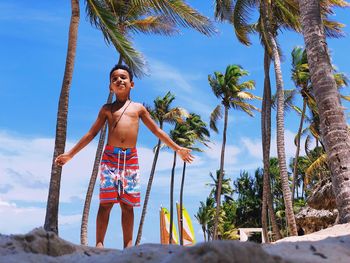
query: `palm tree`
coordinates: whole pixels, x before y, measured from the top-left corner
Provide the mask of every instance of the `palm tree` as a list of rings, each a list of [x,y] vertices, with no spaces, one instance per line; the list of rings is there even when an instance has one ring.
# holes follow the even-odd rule
[[[271,198],[268,174],[269,166],[270,143],[271,129],[271,107],[270,98],[271,90],[269,74],[270,62],[272,58],[275,68],[277,86],[280,96],[279,98],[283,97],[283,86],[280,69],[279,52],[276,42],[277,33],[279,28],[284,28],[298,30],[299,26],[296,18],[298,11],[296,7],[295,1],[269,1],[268,5],[265,1],[258,1],[243,0],[234,2],[236,3],[231,7],[232,13],[227,20],[233,24],[236,35],[240,42],[246,45],[250,45],[248,34],[257,32],[261,39],[262,44],[264,47],[264,69],[265,73],[264,92],[264,99],[262,108],[262,131],[263,145],[264,180],[262,223],[264,231],[265,240],[267,240],[266,208],[269,208],[269,215],[274,215]],[[280,104],[277,116],[278,149],[281,161],[285,163],[283,133],[283,109]],[[257,22],[253,24],[249,24],[247,18],[249,13],[252,8],[258,8],[260,16]],[[273,230],[276,236],[279,237],[279,231],[274,219],[272,219]],[[281,171],[286,173],[286,169]]]
[[[205,204],[202,200],[200,203],[200,206],[198,211],[195,217],[198,221],[202,228],[203,233],[205,242],[207,240],[209,241],[212,236],[211,228],[214,217],[215,210],[214,206],[215,202],[215,199],[209,196],[210,197],[207,197]]]
[[[327,44],[324,33],[324,27],[322,22],[319,1],[313,0],[309,1],[301,0],[299,2],[301,14],[301,21],[311,76],[311,80],[320,118],[321,135],[327,155],[330,171],[331,169],[333,190],[336,197],[336,202],[339,213],[339,223],[345,223],[350,222],[350,162],[350,150],[348,146],[350,144],[350,140],[343,109],[340,102],[340,98],[332,72],[332,68],[328,53]]]
[[[197,151],[203,151],[199,148],[194,148],[193,145],[197,142],[202,143],[207,146],[206,141],[207,143],[209,138],[210,134],[207,128],[207,124],[203,121],[200,116],[192,112],[186,119],[185,126],[186,124],[188,130],[186,143],[183,143],[181,146]],[[179,228],[180,236],[180,245],[183,245],[183,196],[185,176],[186,166],[186,161],[183,164],[183,169],[181,181],[180,194],[180,230]]]
[[[154,101],[154,108],[146,107],[155,121],[159,123],[159,126],[162,130],[164,122],[173,123],[176,121],[181,121],[181,117],[187,116],[187,113],[182,109],[177,107],[175,108],[171,108],[171,104],[176,97],[168,91],[164,97],[157,97]],[[150,175],[148,182],[143,206],[135,245],[139,245],[142,235],[142,231],[145,217],[147,209],[148,202],[150,195],[153,180],[156,166],[158,158],[160,147],[161,149],[161,142],[159,138],[157,145],[155,148],[155,152],[151,170]]]
[[[223,1],[217,0],[215,16],[220,21],[228,21],[233,24],[237,38],[242,43],[249,46],[251,43],[247,34],[258,32],[265,52],[264,59],[265,82],[264,83],[264,93],[271,89],[269,78],[267,79],[271,57],[275,64],[275,73],[279,98],[279,109],[277,119],[278,148],[282,156],[279,154],[282,165],[286,167],[285,163],[283,137],[283,119],[283,106],[281,101],[283,97],[283,84],[280,72],[280,64],[276,39],[279,29],[292,29],[298,32],[300,31],[298,3],[293,0],[281,1],[277,0],[273,1],[263,1],[237,0],[233,5],[233,1],[227,0]],[[269,102],[263,102],[262,121],[262,138],[268,138],[267,143],[263,142],[263,157],[265,177],[267,176],[269,157],[270,137],[270,115],[271,111]],[[325,8],[332,5],[341,5],[337,2],[344,2],[343,1],[323,1],[325,7],[323,13],[326,22],[327,34],[334,37],[340,36],[342,25],[336,22],[327,20],[327,17],[329,8]],[[263,210],[267,207],[266,201],[268,201],[270,210],[271,198],[268,189],[268,178],[264,179]],[[252,24],[248,23],[249,14],[253,8],[258,9],[260,16],[257,22]],[[266,210],[262,214],[263,219],[262,221],[265,238],[267,241],[266,220]],[[272,224],[275,235],[279,235],[276,227],[275,220],[272,220]],[[284,182],[286,182],[286,169],[282,169],[284,176]],[[291,220],[293,220],[291,213],[288,213]],[[265,99],[269,100],[269,96],[264,96]],[[272,216],[274,211],[269,211]],[[287,200],[290,195],[286,194]],[[290,205],[288,210],[291,211]]]
[[[294,160],[293,173],[292,194],[294,199],[295,186],[295,182],[297,179],[297,164],[299,155],[300,147],[300,141],[303,130],[303,123],[305,118],[310,119],[305,116],[307,107],[311,110],[312,114],[310,129],[313,131],[314,135],[318,140],[319,136],[319,120],[318,111],[312,89],[308,62],[306,52],[306,50],[300,47],[295,47],[292,52],[292,79],[298,89],[299,87],[299,92],[302,96],[303,100],[303,107],[301,111],[297,106],[291,105],[301,116],[299,125],[298,132],[295,139],[296,149],[296,154]],[[336,73],[333,67],[333,72],[337,87],[339,89],[347,85],[348,78],[342,73]],[[342,99],[350,101],[348,96],[340,95]]]
[[[206,236],[207,230],[207,226],[209,219],[210,221],[210,217],[208,211],[208,210],[203,201],[201,201],[200,204],[200,206],[196,215],[195,216],[195,217],[198,221],[202,228],[204,238],[204,242],[208,241],[207,240],[207,234]]]
[[[221,190],[221,196],[222,194],[225,200],[232,199],[231,197],[234,191],[233,190],[231,184],[231,179],[229,178],[225,178],[225,172],[224,170],[223,174]],[[216,198],[218,190],[218,183],[220,174],[220,170],[216,170],[216,178],[210,171],[209,175],[211,178],[213,182],[213,183],[206,184],[212,188],[209,196],[213,198]]]
[[[179,145],[186,145],[190,144],[189,141],[194,136],[193,132],[188,130],[188,126],[186,124],[177,122],[175,126],[170,132],[170,137],[173,141]],[[170,217],[169,238],[169,244],[172,244],[172,237],[173,231],[172,233],[173,225],[173,216],[174,212],[173,209],[174,203],[173,199],[174,193],[174,180],[175,176],[176,160],[177,155],[176,151],[174,151],[173,160],[173,164],[171,172],[170,193]]]
[[[211,114],[210,121],[210,126],[215,132],[219,132],[216,125],[217,120],[222,117],[222,105],[224,108],[224,122],[223,137],[220,161],[220,174],[218,182],[218,189],[216,198],[217,203],[216,214],[214,224],[214,239],[217,239],[217,232],[218,220],[220,209],[220,204],[222,181],[224,166],[224,162],[228,116],[228,110],[231,108],[243,111],[253,117],[253,110],[259,110],[255,107],[245,101],[249,99],[260,99],[260,98],[244,90],[250,90],[254,89],[254,81],[250,80],[240,83],[241,78],[248,75],[248,72],[244,70],[238,65],[229,65],[226,69],[225,75],[219,72],[214,72],[214,76],[208,76],[208,80],[214,94],[220,100],[220,104],[215,108]]]
[[[268,243],[269,241],[267,229],[268,228],[267,219],[267,212],[268,212],[272,227],[276,240],[278,240],[282,238],[279,227],[278,227],[275,215],[271,190],[270,175],[269,171],[270,169],[270,161],[269,163],[270,155],[271,133],[271,89],[270,76],[269,76],[271,60],[269,56],[266,48],[265,47],[264,56],[264,86],[262,106],[261,121],[261,126],[262,138],[265,138],[262,140],[263,160],[263,184],[262,207],[261,220],[264,238]]]
[[[44,228],[47,231],[52,231],[58,234],[58,210],[60,186],[62,167],[55,164],[55,160],[58,155],[64,152],[66,139],[67,116],[68,112],[69,91],[70,89],[74,66],[76,51],[77,35],[80,15],[79,2],[78,0],[71,0],[71,17],[69,29],[68,46],[66,62],[64,74],[58,106],[58,107],[55,142],[53,158],[52,162],[51,175],[45,219]]]
[[[301,112],[301,116],[298,131],[296,137],[296,150],[293,168],[292,194],[292,201],[294,200],[295,190],[295,186],[297,178],[297,168],[298,160],[300,149],[300,142],[302,129],[305,116],[308,99],[307,95],[310,93],[306,90],[309,86],[310,82],[308,66],[307,61],[306,51],[299,47],[295,47],[292,52],[292,79],[296,87],[300,88],[300,92],[303,98],[303,106]]]

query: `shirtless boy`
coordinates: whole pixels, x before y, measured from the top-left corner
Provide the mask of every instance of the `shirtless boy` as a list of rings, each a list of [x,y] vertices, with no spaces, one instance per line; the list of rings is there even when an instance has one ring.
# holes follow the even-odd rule
[[[128,67],[121,65],[117,65],[110,71],[110,91],[115,93],[117,98],[115,102],[110,104],[105,104],[101,109],[95,122],[90,129],[71,150],[58,156],[55,161],[57,165],[63,165],[88,144],[98,133],[107,120],[108,126],[108,139],[101,162],[100,185],[100,202],[96,224],[96,247],[104,248],[104,239],[108,224],[110,212],[114,203],[120,203],[122,214],[122,224],[124,248],[132,246],[132,241],[134,221],[134,214],[133,207],[140,206],[140,186],[138,160],[136,147],[139,124],[139,119],[160,139],[173,150],[177,152],[184,161],[191,163],[193,159],[189,149],[177,145],[164,131],[159,128],[143,105],[130,100],[130,90],[134,87],[133,76]]]

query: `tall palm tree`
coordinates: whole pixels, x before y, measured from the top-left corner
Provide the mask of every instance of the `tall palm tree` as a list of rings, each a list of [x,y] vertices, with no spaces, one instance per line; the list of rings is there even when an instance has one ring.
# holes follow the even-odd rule
[[[273,207],[271,207],[271,195],[269,190],[270,186],[268,184],[269,180],[267,171],[268,171],[270,147],[271,125],[271,107],[269,91],[271,91],[269,75],[269,70],[271,58],[274,63],[278,90],[280,90],[279,94],[284,92],[281,88],[282,80],[280,72],[280,66],[278,50],[275,38],[279,28],[293,29],[298,30],[298,20],[296,19],[298,11],[296,3],[292,0],[284,1],[270,1],[267,3],[263,0],[259,1],[241,0],[236,0],[234,6],[232,3],[232,13],[228,20],[233,24],[237,38],[245,45],[251,45],[248,34],[257,32],[261,39],[262,44],[264,47],[264,69],[265,73],[264,92],[264,100],[268,100],[267,102],[263,101],[262,110],[262,131],[263,145],[264,180],[264,184],[262,221],[265,239],[268,240],[267,235],[266,208],[270,209],[268,213],[274,217]],[[285,163],[283,133],[283,108],[279,107],[277,118],[277,131],[279,155],[281,158],[281,162]],[[249,12],[254,8],[258,9],[260,16],[257,22],[253,24],[248,23]],[[272,222],[274,234],[277,238],[281,235],[273,218]],[[281,171],[287,172],[282,169]],[[264,141],[266,137],[267,141]]]
[[[306,90],[309,86],[310,80],[306,52],[300,47],[295,47],[292,52],[292,79],[296,87],[300,88],[300,92],[303,98],[303,108],[302,106],[300,121],[298,131],[296,137],[296,150],[293,168],[292,194],[292,201],[293,203],[295,192],[295,186],[297,178],[297,168],[298,160],[300,149],[300,142],[302,129],[305,116],[308,99],[307,95],[310,93]]]
[[[339,223],[345,223],[350,222],[350,158],[350,150],[348,146],[350,142],[349,134],[347,128],[344,112],[340,102],[340,98],[332,72],[332,67],[329,58],[327,44],[324,33],[324,27],[321,17],[320,5],[319,1],[313,0],[299,0],[301,15],[301,21],[311,76],[311,80],[316,101],[319,112],[321,128],[321,135],[327,155],[329,166],[332,176],[332,185],[336,198],[336,202],[339,213]]]
[[[284,1],[276,0],[272,1],[258,0],[253,1],[249,0],[217,0],[215,16],[220,21],[228,21],[233,24],[237,38],[242,43],[246,45],[251,45],[248,34],[258,32],[265,52],[264,58],[265,82],[264,86],[269,85],[269,81],[266,81],[266,77],[270,74],[265,70],[269,69],[270,61],[267,57],[272,58],[275,64],[275,73],[277,85],[279,92],[279,111],[277,117],[277,131],[279,139],[278,142],[280,152],[284,152],[283,137],[283,121],[280,120],[283,118],[283,108],[281,108],[283,93],[282,79],[280,73],[278,50],[276,42],[277,33],[281,29],[291,29],[300,32],[298,3],[294,0],[288,0]],[[340,36],[342,25],[336,22],[327,20],[329,5],[340,5],[338,1],[323,1],[325,7],[323,13],[326,22],[327,34],[334,37]],[[263,104],[262,125],[262,137],[267,138],[264,135],[270,136],[270,103]],[[265,176],[267,176],[269,157],[269,151],[270,143],[263,143],[263,157]],[[254,8],[258,9],[260,16],[257,22],[252,24],[248,23],[249,14]],[[263,198],[263,210],[267,207],[266,201],[271,199],[267,184],[269,180],[265,179],[265,184]],[[262,221],[265,236],[267,234],[266,227],[266,211],[263,211],[262,216],[265,217]],[[276,227],[275,220],[272,220],[273,230],[275,235],[279,235]],[[286,163],[283,154],[281,157],[281,163]],[[282,169],[284,176],[284,182],[286,175],[286,169]],[[274,211],[269,211],[272,216]],[[291,213],[288,213],[291,219],[292,219]],[[270,98],[267,95],[266,99]],[[289,193],[286,193],[287,198]]]
[[[154,108],[146,107],[150,113],[153,120],[157,121],[161,129],[163,129],[164,122],[173,123],[177,121],[181,122],[181,118],[187,116],[187,114],[185,110],[178,107],[174,108],[171,108],[171,104],[176,97],[168,91],[164,97],[157,97],[154,101]],[[153,180],[159,153],[161,146],[161,142],[159,138],[157,144],[155,148],[155,152],[149,179],[148,182],[143,206],[135,245],[139,245],[142,236],[142,232],[144,221],[146,214],[148,202],[150,195]]]
[[[77,35],[80,15],[79,2],[78,0],[71,0],[71,16],[68,39],[68,46],[65,69],[64,74],[58,106],[54,152],[52,162],[51,175],[45,219],[44,228],[47,231],[52,231],[58,234],[58,209],[61,177],[62,167],[55,164],[55,160],[58,155],[64,152],[66,139],[67,118],[68,110],[69,92],[71,84],[74,66],[76,51]]]
[[[311,110],[312,114],[311,124],[310,128],[318,139],[319,137],[319,122],[318,111],[312,88],[310,75],[308,62],[306,52],[306,50],[300,47],[295,47],[292,52],[292,79],[296,86],[303,99],[303,106],[301,111],[297,106],[291,105],[301,116],[299,125],[298,132],[295,139],[296,149],[296,154],[294,160],[293,172],[292,193],[294,199],[295,182],[297,179],[297,164],[299,155],[300,147],[300,141],[303,130],[303,123],[305,118],[309,119],[306,115],[306,109],[307,107]],[[348,79],[343,73],[335,72],[335,69],[333,68],[335,82],[338,89],[347,86]],[[345,100],[349,101],[349,97],[344,95],[340,94],[340,97]]]
[[[241,78],[248,75],[248,72],[244,70],[238,65],[228,65],[225,74],[218,72],[214,72],[214,76],[209,75],[208,80],[214,94],[220,100],[220,104],[215,108],[211,114],[210,121],[210,126],[215,132],[219,132],[216,125],[218,119],[222,118],[222,107],[224,107],[224,122],[223,137],[220,161],[220,174],[218,182],[218,189],[216,198],[217,204],[214,225],[214,239],[217,239],[217,234],[218,220],[220,209],[220,204],[222,181],[224,166],[224,161],[226,141],[226,136],[228,120],[228,112],[230,108],[243,111],[253,117],[253,110],[259,110],[254,106],[250,104],[245,100],[258,99],[260,98],[245,90],[250,90],[254,89],[255,83],[251,80],[240,82]]]
[[[276,240],[278,240],[282,238],[279,227],[278,227],[275,215],[271,190],[270,173],[269,174],[270,166],[270,161],[269,163],[270,155],[271,133],[271,96],[270,69],[271,60],[268,53],[267,49],[265,47],[264,56],[264,86],[262,106],[261,121],[262,142],[263,158],[263,184],[262,207],[261,219],[264,238],[268,243],[269,241],[268,235],[267,228],[268,230],[267,216],[269,216],[272,225],[272,229]]]
[[[177,1],[177,3],[168,4],[161,0],[155,1],[129,1],[121,0],[105,1],[87,0],[87,13],[92,24],[102,31],[107,43],[113,43],[120,55],[118,65],[125,61],[133,72],[135,76],[143,76],[145,71],[144,62],[141,54],[131,48],[131,44],[128,39],[130,39],[130,33],[158,34],[167,35],[171,35],[178,32],[177,25],[194,28],[204,34],[209,35],[214,31],[210,21],[181,1]],[[87,246],[87,228],[90,205],[94,187],[98,173],[99,164],[103,149],[106,132],[106,126],[101,131],[100,137],[90,180],[85,200],[81,230],[81,243]],[[127,50],[120,49],[120,36],[124,38],[124,42],[130,46]],[[136,242],[139,243],[141,238],[142,226],[137,238]],[[108,98],[107,103],[112,103],[112,93]],[[141,219],[144,220],[144,213]]]
[[[200,116],[192,112],[186,119],[185,125],[187,125],[188,132],[187,135],[188,137],[186,141],[182,146],[183,146],[196,151],[203,151],[199,148],[192,147],[197,142],[202,143],[207,146],[206,142],[208,142],[210,134],[207,128],[207,124],[203,121]],[[180,245],[183,245],[183,196],[185,176],[186,166],[186,161],[183,164],[183,169],[181,181],[180,192],[180,230],[179,228],[180,236]]]
[[[170,137],[173,141],[179,145],[190,145],[189,140],[191,140],[194,136],[193,132],[188,130],[188,126],[184,123],[180,123],[178,122],[175,126],[170,132]],[[177,155],[176,151],[174,151],[173,160],[173,164],[171,172],[170,191],[170,216],[169,237],[169,244],[172,244],[173,226],[173,218],[174,212],[173,208],[174,204],[173,198],[174,194],[174,181],[175,175],[176,161]]]

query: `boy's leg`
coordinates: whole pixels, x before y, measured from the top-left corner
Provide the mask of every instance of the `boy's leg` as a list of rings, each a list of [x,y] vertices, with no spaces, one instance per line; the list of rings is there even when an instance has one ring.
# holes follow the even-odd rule
[[[122,223],[123,236],[124,244],[124,248],[133,246],[132,245],[133,230],[134,224],[134,211],[132,206],[125,204],[121,202],[120,204],[122,212],[122,219],[121,217]]]
[[[104,244],[104,240],[108,224],[109,220],[110,213],[112,206],[113,208],[113,203],[109,203],[105,204],[100,204],[97,216],[96,223],[96,247],[103,248]]]

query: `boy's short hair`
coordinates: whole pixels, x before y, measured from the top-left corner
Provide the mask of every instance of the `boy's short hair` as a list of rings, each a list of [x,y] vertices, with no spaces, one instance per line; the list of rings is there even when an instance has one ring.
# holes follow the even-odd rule
[[[129,75],[131,82],[133,79],[133,74],[129,67],[125,65],[117,64],[111,69],[110,73],[109,77],[110,75],[110,79],[112,74],[115,70],[121,69],[127,71]]]

